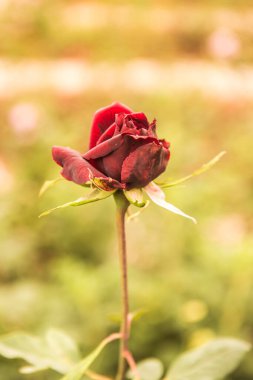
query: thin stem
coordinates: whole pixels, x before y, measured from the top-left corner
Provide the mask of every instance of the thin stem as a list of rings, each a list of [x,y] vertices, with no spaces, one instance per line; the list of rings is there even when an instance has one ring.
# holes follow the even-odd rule
[[[129,308],[128,292],[127,265],[126,246],[125,223],[125,215],[129,204],[127,200],[122,192],[118,191],[115,195],[115,199],[117,207],[116,219],[118,236],[119,248],[119,256],[121,272],[122,311],[121,334],[118,369],[116,380],[123,380],[124,378],[126,366],[125,359],[125,354],[128,350],[129,326],[128,320]]]
[[[126,351],[124,355],[127,362],[128,363],[132,373],[134,376],[134,380],[140,380],[140,376],[138,370],[137,365],[130,351]]]

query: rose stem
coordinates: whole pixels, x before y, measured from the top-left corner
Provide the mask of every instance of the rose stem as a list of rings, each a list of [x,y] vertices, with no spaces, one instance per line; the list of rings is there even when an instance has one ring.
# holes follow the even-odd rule
[[[129,203],[125,197],[122,191],[117,191],[114,196],[116,203],[117,208],[116,217],[117,231],[118,235],[119,249],[119,256],[121,273],[120,274],[121,278],[122,306],[122,313],[121,332],[122,336],[120,342],[119,358],[118,369],[116,380],[123,380],[124,378],[126,366],[125,363],[125,354],[128,350],[129,326],[128,319],[129,309],[128,292],[127,269],[126,243],[125,226],[125,216]]]

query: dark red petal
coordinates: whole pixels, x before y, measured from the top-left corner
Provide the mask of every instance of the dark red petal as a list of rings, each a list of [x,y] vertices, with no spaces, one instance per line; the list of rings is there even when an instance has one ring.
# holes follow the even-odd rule
[[[135,125],[136,125],[140,128],[144,128],[147,129],[149,128],[149,124],[146,115],[144,113],[140,113],[141,112],[137,113],[132,113],[127,119],[129,118],[129,120],[133,120]]]
[[[167,149],[169,149],[170,145],[171,144],[164,139],[163,139],[158,141],[161,143],[162,143],[163,147]]]
[[[103,142],[101,144],[97,145],[84,154],[82,157],[87,160],[100,158],[105,156],[109,154],[120,147],[123,141],[123,139],[122,135],[116,135],[110,139]]]
[[[130,134],[126,134],[134,140],[139,141],[139,142],[138,146],[143,143],[156,142],[158,143],[159,140],[155,137],[149,136],[138,135]],[[122,134],[123,136],[125,135],[123,134]]]
[[[113,136],[115,132],[116,127],[116,123],[113,123],[100,137],[97,142],[96,145],[98,145],[103,142],[113,137]]]
[[[155,142],[151,142],[137,147],[134,151],[130,153],[123,163],[121,175],[121,182],[127,184],[127,188],[142,187],[146,186],[150,182],[161,174],[166,168],[168,162],[169,156],[169,151],[165,148]]]
[[[125,159],[129,154],[132,149],[136,147],[136,142],[132,138],[132,136],[126,135],[120,135],[122,138],[123,143],[121,145],[118,149],[114,151],[110,154],[106,156],[102,159],[103,166],[103,172],[110,177],[114,178],[120,181],[121,179],[121,171],[122,165]]]
[[[155,141],[158,143],[157,139],[153,138],[154,137],[132,135],[123,133],[125,134],[120,135],[122,138],[122,143],[120,147],[116,149],[110,154],[101,158],[101,162],[97,160],[94,164],[101,171],[108,176],[117,179],[119,182],[121,179],[121,172],[123,163],[130,153],[134,151],[138,147],[143,144],[146,144]]]
[[[99,109],[94,115],[91,128],[90,141],[89,148],[93,148],[96,144],[99,138],[105,131],[108,128],[114,123],[115,119],[115,115],[119,113],[123,113],[127,114],[132,113],[132,110],[120,103],[115,102],[109,106]]]
[[[106,176],[102,173],[93,167],[89,162],[82,158],[81,153],[66,147],[62,147],[56,146],[52,148],[52,152],[53,158],[57,164],[63,167],[61,172],[62,176],[68,180],[76,183],[81,185],[90,180],[90,176],[98,177],[102,177],[106,178]]]
[[[155,119],[150,123],[149,128],[149,136],[157,137],[156,130],[156,119]]]

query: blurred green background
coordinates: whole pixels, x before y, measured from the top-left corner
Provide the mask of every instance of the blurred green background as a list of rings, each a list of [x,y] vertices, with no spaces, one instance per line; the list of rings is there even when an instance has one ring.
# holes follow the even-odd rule
[[[222,150],[228,153],[216,167],[183,186],[166,191],[168,200],[199,220],[197,225],[152,205],[136,220],[127,224],[131,309],[145,308],[146,314],[133,324],[131,344],[136,360],[155,355],[167,365],[182,351],[198,345],[215,336],[233,336],[252,342],[253,330],[252,284],[253,280],[252,224],[253,50],[253,16],[252,1],[211,0],[199,1],[134,0],[126,1],[0,0],[0,148],[0,334],[19,330],[40,334],[51,326],[63,329],[77,340],[85,355],[108,334],[118,330],[119,323],[116,317],[120,309],[120,296],[117,249],[114,221],[115,207],[111,199],[78,208],[62,210],[43,219],[37,217],[41,211],[84,195],[84,188],[63,181],[38,200],[38,192],[43,182],[58,176],[59,168],[51,160],[51,145],[64,145],[83,151],[87,150],[91,118],[97,109],[118,99],[136,111],[145,112],[149,119],[157,118],[159,135],[171,142],[171,160],[163,177],[176,179],[188,174]],[[117,363],[117,344],[113,343],[97,361],[95,368],[108,374],[114,373]],[[22,362],[0,359],[0,379],[19,380],[27,378],[16,371]],[[229,380],[248,380],[253,378],[253,361],[251,352]],[[59,379],[52,371],[28,376],[32,380]]]

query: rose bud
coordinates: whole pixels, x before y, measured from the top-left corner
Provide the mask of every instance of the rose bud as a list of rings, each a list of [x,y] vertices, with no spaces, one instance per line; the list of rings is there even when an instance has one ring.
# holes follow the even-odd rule
[[[61,172],[63,177],[80,185],[93,181],[98,184],[102,190],[126,189],[139,188],[144,187],[165,171],[170,155],[168,142],[158,139],[156,133],[156,121],[149,123],[146,117],[143,113],[135,113],[125,106],[119,103],[115,103],[97,111],[94,116],[91,130],[89,150],[83,154],[69,148],[55,146],[52,151],[55,162],[63,168]]]

